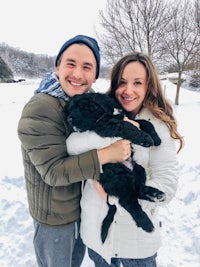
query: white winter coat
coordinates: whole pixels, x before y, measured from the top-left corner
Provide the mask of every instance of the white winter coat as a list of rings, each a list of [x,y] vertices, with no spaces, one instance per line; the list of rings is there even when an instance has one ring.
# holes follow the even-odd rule
[[[161,145],[157,147],[145,148],[134,144],[134,159],[146,169],[148,175],[148,179],[146,184],[157,188],[166,193],[166,201],[154,203],[143,200],[139,201],[143,209],[153,222],[155,229],[152,233],[148,233],[137,227],[132,218],[126,210],[119,205],[116,197],[109,197],[109,203],[117,205],[117,210],[104,245],[101,241],[100,236],[101,223],[107,213],[108,209],[107,203],[99,196],[93,184],[93,180],[88,180],[84,187],[81,202],[81,236],[86,246],[92,249],[102,256],[109,264],[112,257],[127,258],[144,258],[149,257],[155,254],[161,245],[161,241],[159,231],[159,223],[156,217],[158,206],[164,205],[170,201],[174,196],[176,192],[178,183],[178,166],[175,140],[170,137],[170,133],[167,125],[153,116],[147,109],[143,109],[137,116],[137,119],[145,119],[152,122],[158,134],[162,141]],[[73,133],[66,142],[69,154],[78,154],[88,150],[96,148],[98,149],[107,146],[115,140],[108,138],[102,138],[91,132]]]

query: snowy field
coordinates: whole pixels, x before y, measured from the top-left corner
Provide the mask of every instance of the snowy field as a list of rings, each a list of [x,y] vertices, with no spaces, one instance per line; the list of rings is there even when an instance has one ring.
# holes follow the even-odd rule
[[[0,150],[1,156],[0,181],[0,267],[36,267],[35,257],[32,245],[33,230],[32,221],[29,215],[27,204],[23,173],[23,169],[19,141],[17,137],[17,125],[23,106],[29,99],[38,85],[39,81],[30,81],[20,83],[10,84],[0,84],[0,122],[1,126],[0,137]],[[200,267],[200,160],[198,152],[200,146],[200,129],[199,125],[200,103],[200,93],[187,90],[182,88],[180,94],[180,105],[175,108],[179,125],[179,130],[185,138],[185,147],[179,156],[180,168],[180,177],[179,188],[175,198],[169,205],[160,209],[159,217],[162,222],[162,228],[163,244],[161,248],[158,252],[158,267]],[[168,81],[163,81],[163,87],[168,97],[174,102],[175,96],[175,86]],[[99,79],[94,88],[98,91],[104,91],[108,86],[108,81]],[[94,266],[86,255],[82,267],[92,267]]]

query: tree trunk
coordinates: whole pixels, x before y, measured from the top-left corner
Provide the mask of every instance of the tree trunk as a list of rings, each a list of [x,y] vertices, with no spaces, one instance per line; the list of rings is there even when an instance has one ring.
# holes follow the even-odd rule
[[[175,101],[175,105],[179,105],[179,96],[181,85],[181,81],[182,71],[179,71],[178,74],[177,88],[176,93]]]

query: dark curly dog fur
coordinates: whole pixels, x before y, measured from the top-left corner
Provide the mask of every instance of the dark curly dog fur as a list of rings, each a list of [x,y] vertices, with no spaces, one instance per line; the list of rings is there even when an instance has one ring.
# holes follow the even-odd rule
[[[86,94],[73,96],[65,108],[66,118],[75,131],[83,132],[88,130],[96,132],[99,135],[103,137],[119,137],[130,140],[134,144],[140,145],[144,147],[156,146],[160,145],[161,141],[156,132],[153,126],[149,121],[143,120],[136,120],[140,125],[140,130],[129,122],[123,121],[124,115],[123,111],[118,107],[116,102],[105,94],[97,93],[90,93]],[[158,189],[145,185],[146,179],[145,169],[140,165],[135,162],[132,157],[132,170],[127,167],[122,163],[111,163],[103,165],[103,172],[100,177],[100,183],[108,195],[118,197],[120,205],[126,209],[131,215],[137,226],[148,232],[153,231],[154,227],[151,221],[147,215],[142,209],[137,199],[142,199],[154,202],[157,201],[163,201],[165,198],[165,194]],[[116,206],[108,203],[109,209],[108,213],[102,223],[101,235],[102,243],[106,239],[109,228],[113,220],[116,210]]]

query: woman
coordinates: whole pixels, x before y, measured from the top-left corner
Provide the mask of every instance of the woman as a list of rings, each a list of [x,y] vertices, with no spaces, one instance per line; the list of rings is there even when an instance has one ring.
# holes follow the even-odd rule
[[[140,146],[134,145],[134,160],[145,168],[148,176],[147,185],[155,187],[164,192],[167,199],[163,202],[149,202],[144,200],[140,200],[141,207],[147,214],[153,223],[155,228],[154,232],[148,233],[137,227],[130,215],[118,204],[118,200],[113,197],[108,197],[98,182],[91,181],[87,181],[84,188],[81,203],[82,212],[81,215],[81,236],[88,249],[89,256],[94,262],[96,267],[120,266],[120,262],[125,267],[156,267],[156,256],[161,243],[159,231],[159,222],[156,217],[159,206],[169,203],[176,193],[178,183],[177,152],[176,141],[179,141],[179,147],[178,152],[182,147],[183,143],[182,139],[177,130],[177,124],[173,114],[173,110],[170,104],[164,96],[155,68],[150,59],[146,55],[139,53],[131,53],[121,58],[114,66],[111,73],[111,81],[108,95],[116,100],[126,112],[129,122],[133,119],[145,119],[152,122],[161,140],[161,145],[157,147],[145,148]],[[117,205],[117,211],[104,244],[102,244],[100,237],[101,223],[107,213],[108,207],[106,202],[107,198],[109,203]]]

